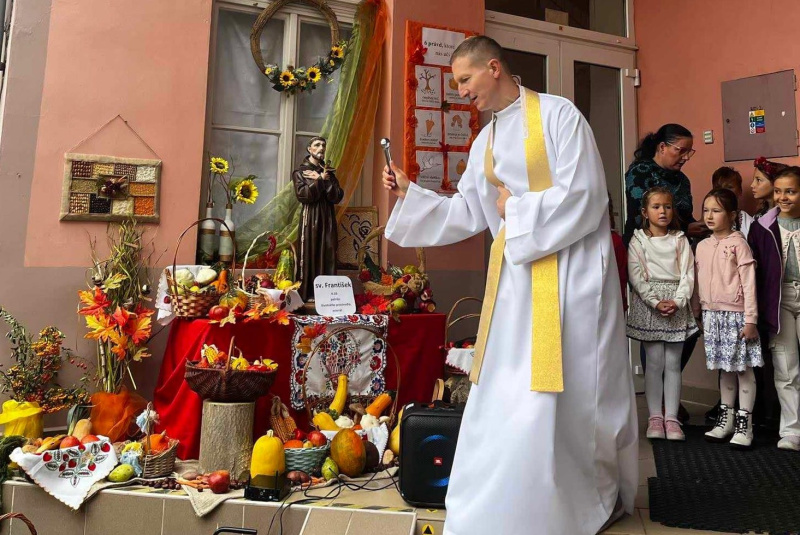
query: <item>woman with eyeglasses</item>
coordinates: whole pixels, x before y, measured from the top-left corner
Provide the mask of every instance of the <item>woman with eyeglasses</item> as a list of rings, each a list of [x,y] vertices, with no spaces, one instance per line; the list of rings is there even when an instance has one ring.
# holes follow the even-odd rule
[[[678,124],[665,124],[654,133],[647,134],[634,154],[635,158],[625,175],[626,187],[627,218],[623,235],[624,244],[628,245],[636,229],[642,226],[642,210],[641,200],[646,191],[658,187],[667,189],[673,195],[673,206],[682,231],[694,241],[709,234],[709,230],[704,223],[696,221],[693,215],[693,206],[690,179],[681,171],[684,164],[689,161],[696,151],[692,148],[693,144],[693,136],[689,130]],[[695,347],[700,333],[695,333],[684,342],[681,358],[681,371],[684,369]],[[679,407],[678,418],[682,423],[688,420],[689,414],[681,403]],[[642,346],[640,354],[643,369],[646,369],[646,356]]]
[[[697,222],[693,215],[692,198],[690,180],[682,171],[682,167],[696,152],[693,148],[693,136],[689,130],[678,124],[664,124],[657,132],[647,134],[634,154],[635,158],[625,175],[626,187],[627,217],[623,237],[625,244],[629,243],[635,229],[641,228],[641,200],[644,193],[651,188],[658,187],[666,188],[672,193],[676,210],[683,232],[691,238],[703,238],[709,231],[702,222]]]

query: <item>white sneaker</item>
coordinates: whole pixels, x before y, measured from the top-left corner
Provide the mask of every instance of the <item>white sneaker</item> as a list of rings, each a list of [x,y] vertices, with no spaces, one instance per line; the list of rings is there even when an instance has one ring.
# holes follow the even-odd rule
[[[800,451],[800,436],[792,435],[788,435],[780,439],[777,445],[778,449],[793,451]]]
[[[750,448],[753,440],[752,419],[752,414],[748,411],[741,409],[739,409],[735,417],[735,431],[730,443],[732,447],[745,449]]]
[[[705,439],[710,442],[721,442],[725,441],[734,434],[734,409],[724,404],[720,404],[715,425],[711,430],[705,433]]]

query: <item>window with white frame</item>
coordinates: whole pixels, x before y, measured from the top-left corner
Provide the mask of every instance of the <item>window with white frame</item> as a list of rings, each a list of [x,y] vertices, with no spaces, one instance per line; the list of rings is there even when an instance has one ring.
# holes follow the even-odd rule
[[[340,70],[335,72],[330,84],[322,83],[312,92],[289,95],[275,91],[267,78],[258,70],[250,51],[250,32],[260,10],[247,5],[220,1],[215,8],[215,25],[209,100],[209,123],[206,145],[208,153],[229,160],[235,177],[255,175],[259,196],[254,205],[237,204],[233,220],[238,226],[250,219],[270,201],[278,191],[291,181],[291,173],[306,155],[306,146],[309,139],[320,133],[337,91]],[[289,4],[269,20],[261,35],[261,48],[265,64],[308,66],[327,53],[331,43],[330,29],[321,14],[299,5]],[[343,4],[344,8],[333,6],[340,23],[340,35],[343,40],[349,39],[355,9]],[[215,217],[224,215],[225,195],[218,185],[213,190]],[[357,191],[350,205],[359,205],[361,192]]]

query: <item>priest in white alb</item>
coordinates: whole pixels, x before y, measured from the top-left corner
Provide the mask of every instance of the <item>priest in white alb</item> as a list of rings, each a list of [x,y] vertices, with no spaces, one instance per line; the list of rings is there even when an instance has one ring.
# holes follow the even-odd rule
[[[594,535],[626,512],[632,513],[637,483],[638,439],[634,392],[629,364],[618,274],[611,239],[604,171],[590,127],[575,106],[564,98],[536,93],[515,84],[498,44],[488,37],[472,37],[463,42],[452,54],[451,65],[461,95],[470,99],[480,111],[492,111],[492,120],[475,139],[456,194],[450,199],[415,185],[396,165],[383,171],[383,186],[399,197],[386,227],[386,238],[404,247],[427,247],[455,243],[489,229],[494,236],[471,379],[474,383],[464,413],[446,500],[445,535]]]

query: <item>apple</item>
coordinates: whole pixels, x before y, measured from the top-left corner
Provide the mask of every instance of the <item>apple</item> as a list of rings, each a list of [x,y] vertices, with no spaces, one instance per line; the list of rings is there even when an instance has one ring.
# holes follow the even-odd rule
[[[303,443],[303,448],[306,449],[313,448],[314,446],[315,445],[311,442],[307,440],[304,442]]]
[[[230,474],[228,471],[220,470],[211,473],[208,477],[208,484],[211,491],[215,494],[223,494],[228,492],[230,485]]]
[[[221,305],[216,305],[211,308],[208,313],[209,319],[219,321],[223,319],[228,316],[230,310],[226,307]]]
[[[406,311],[407,307],[407,302],[401,298],[393,300],[390,306],[391,310],[398,313],[402,313]]]
[[[301,429],[297,428],[294,432],[293,437],[294,439],[302,441],[306,440],[307,436],[307,434],[303,431]]]
[[[312,443],[316,447],[321,447],[326,445],[328,441],[324,434],[319,431],[314,430],[308,433],[307,440]]]
[[[84,444],[90,443],[92,442],[96,442],[101,441],[99,437],[95,435],[90,434],[85,436],[81,439],[81,443]]]
[[[62,449],[73,447],[77,446],[81,444],[80,440],[73,436],[66,436],[61,442],[59,448]]]

